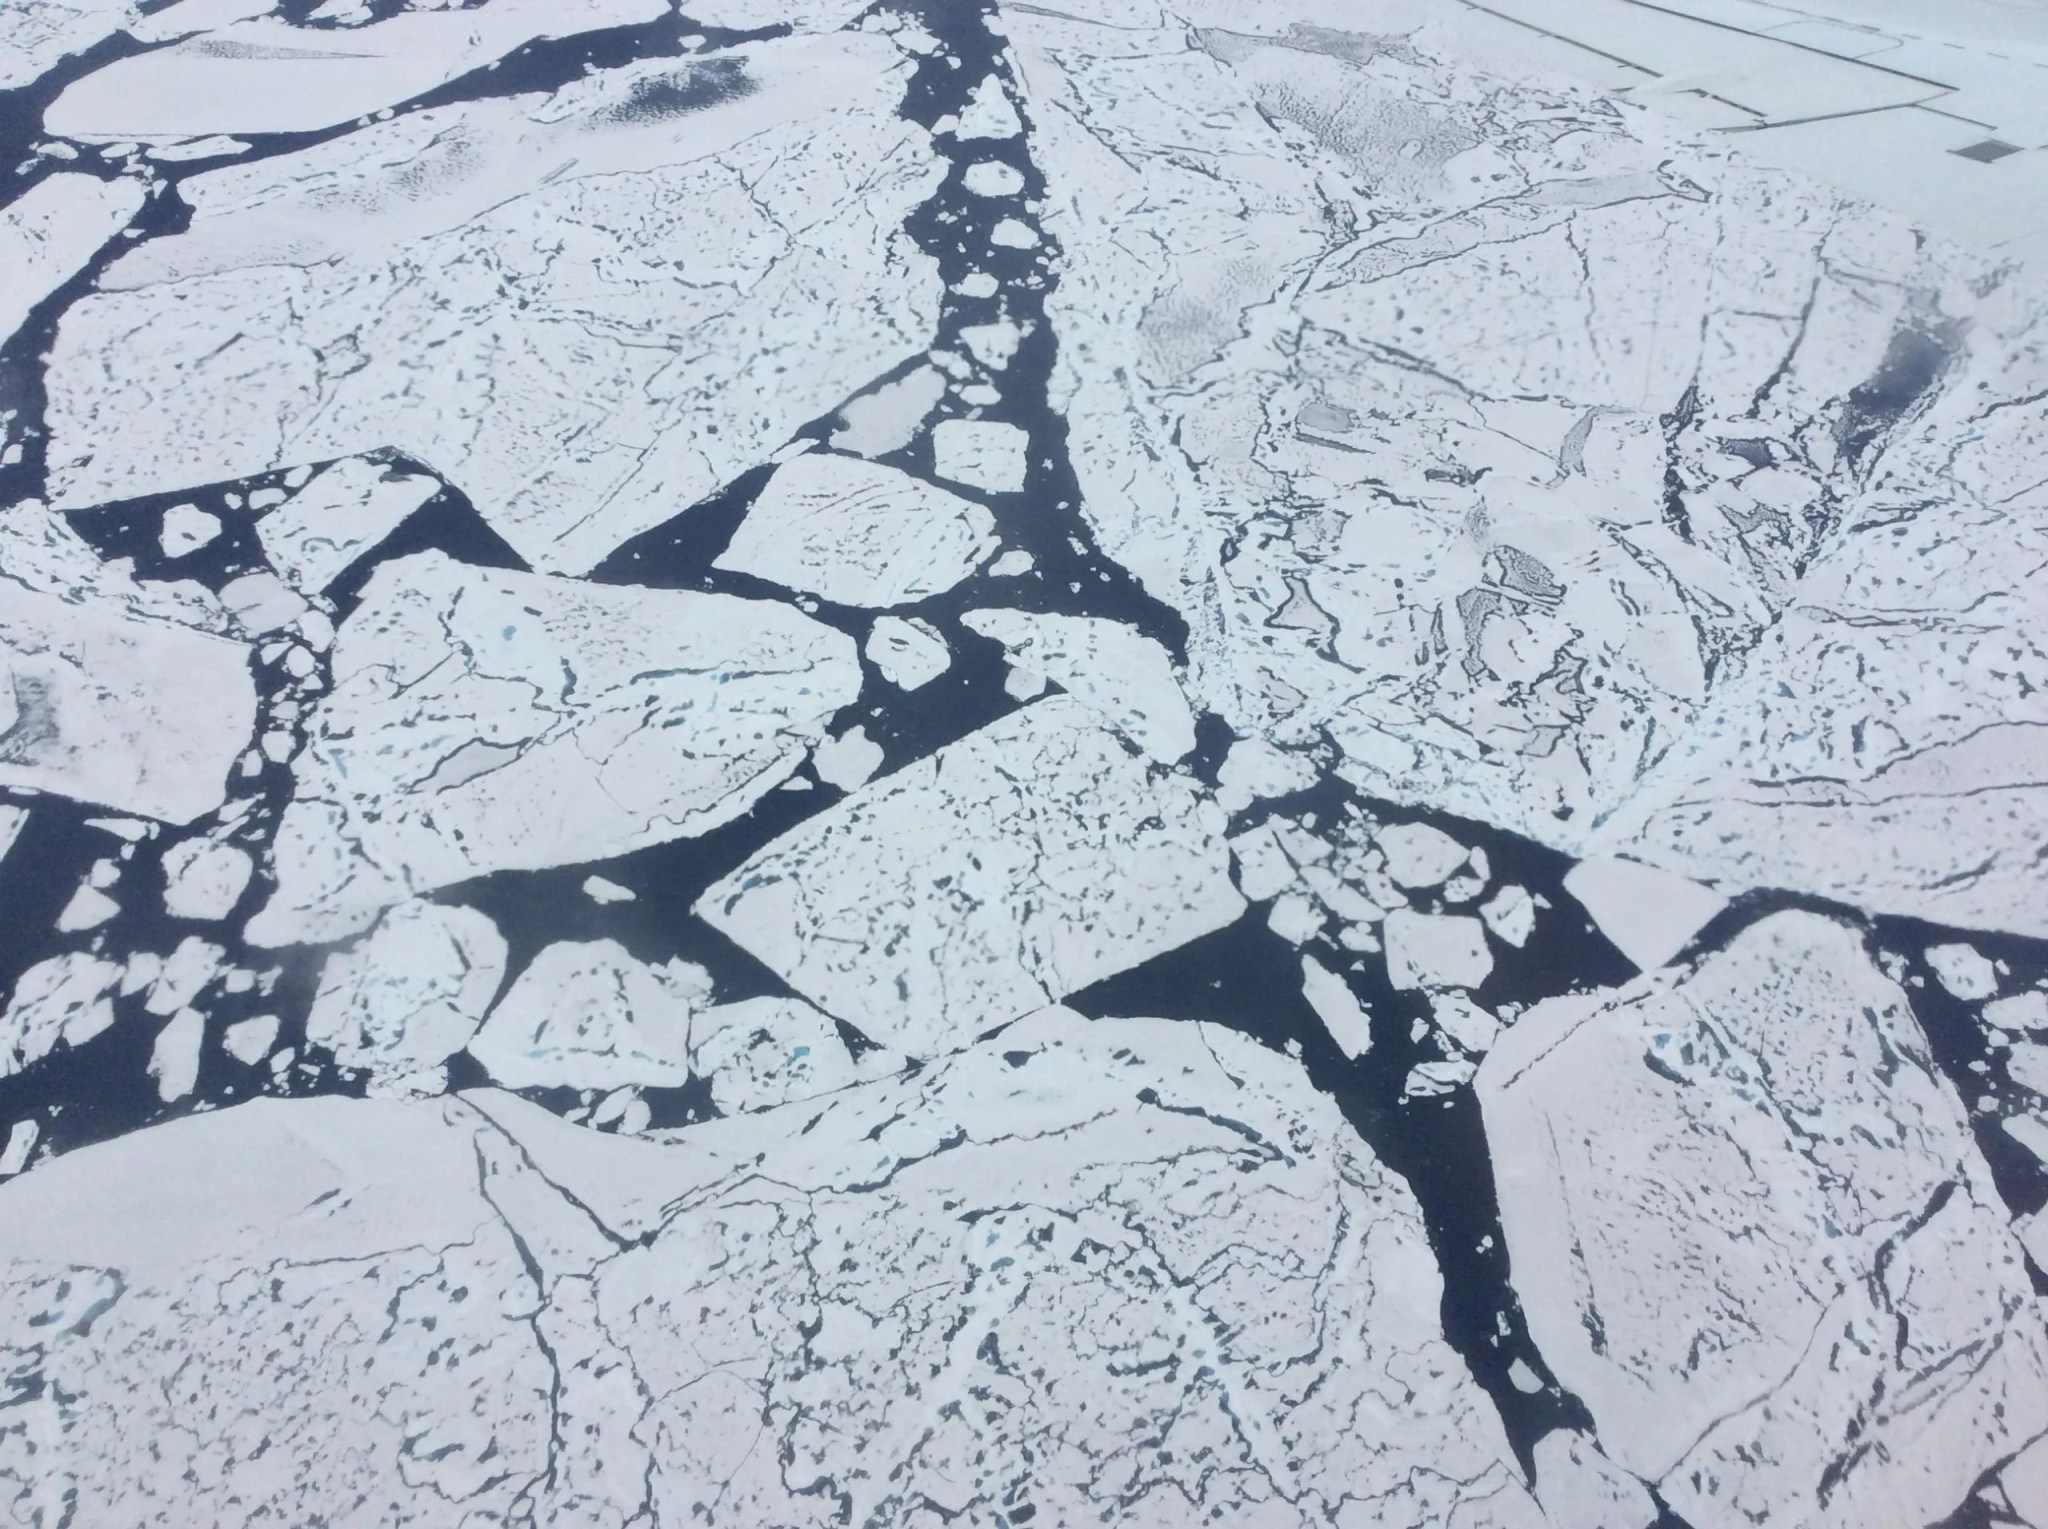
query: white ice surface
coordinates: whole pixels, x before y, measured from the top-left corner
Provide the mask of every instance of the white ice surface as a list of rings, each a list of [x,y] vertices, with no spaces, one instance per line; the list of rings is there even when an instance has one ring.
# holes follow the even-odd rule
[[[1147,765],[1079,703],[1059,696],[1032,705],[871,784],[780,837],[705,892],[695,911],[825,1011],[854,1024],[876,1041],[918,1056],[953,1050],[975,1035],[1233,921],[1245,906],[1229,879],[1221,812],[1187,780]]]
[[[951,665],[951,651],[943,636],[930,623],[914,618],[883,616],[875,620],[862,652],[889,683],[911,692],[944,674]]]
[[[1601,933],[1642,971],[1652,971],[1674,959],[1693,937],[1727,906],[1727,899],[1687,878],[1629,860],[1595,857],[1579,862],[1565,876],[1563,886],[1593,918]]]
[[[381,564],[335,640],[332,692],[318,702],[276,840],[277,893],[250,924],[250,938],[269,945],[337,938],[363,928],[388,904],[489,871],[584,862],[699,833],[735,818],[794,769],[833,713],[856,697],[861,678],[852,640],[782,605],[708,594],[615,587],[458,564],[435,551]]]
[[[0,718],[0,784],[49,791],[72,799],[174,823],[188,822],[222,803],[230,769],[253,735],[256,701],[247,647],[206,633],[127,615],[116,599],[70,599],[11,586],[0,604],[0,686],[12,691],[11,714]]]
[[[931,431],[937,476],[995,494],[1020,492],[1024,486],[1028,467],[1028,438],[1021,428],[996,421],[945,420]]]
[[[387,909],[370,932],[326,959],[306,1027],[307,1042],[330,1050],[339,1065],[367,1073],[367,1088],[372,1095],[438,1094],[447,1088],[443,1064],[470,1041],[499,989],[506,970],[507,945],[490,919],[477,910],[412,900]]]
[[[303,594],[315,594],[323,591],[359,557],[389,536],[403,521],[440,491],[440,481],[422,474],[402,472],[363,458],[345,458],[319,471],[284,504],[264,514],[257,522],[257,535],[272,566]]]
[[[1321,1529],[1366,1500],[1380,1529],[1544,1529],[1491,1405],[1439,1331],[1442,1289],[1416,1202],[1288,1060],[1216,1026],[1048,1014],[917,1077],[860,1085],[820,1101],[693,1127],[687,1146],[662,1147],[581,1130],[500,1093],[437,1101],[262,1101],[190,1118],[52,1160],[0,1188],[0,1340],[24,1394],[10,1425],[36,1461],[22,1501],[52,1517],[69,1501],[79,1522],[133,1522],[174,1493],[182,1516],[439,1524],[461,1515],[562,1525],[684,1521],[712,1495],[732,1523],[804,1529],[927,1518],[933,1502],[973,1523],[1031,1504],[1040,1523],[1186,1529],[1190,1504],[1226,1523]]]
[[[340,125],[413,98],[464,73],[493,63],[530,41],[652,20],[664,13],[664,0],[582,0],[568,9],[553,0],[494,0],[476,8],[404,12],[368,26],[339,30],[303,29],[271,16],[234,20],[189,38],[107,64],[66,88],[44,112],[44,126],[52,134],[85,140],[304,132]]]
[[[710,995],[710,979],[703,969],[677,959],[657,966],[636,959],[614,940],[549,944],[533,957],[466,1047],[498,1083],[511,1087],[568,1087],[582,1089],[679,1086],[688,1080],[692,1012]]]
[[[1963,1108],[1933,1065],[1904,993],[1873,967],[1855,931],[1811,913],[1780,913],[1752,927],[1685,976],[1650,975],[1621,990],[1549,1000],[1524,1014],[1489,1054],[1478,1080],[1516,1290],[1544,1359],[1590,1410],[1605,1451],[1703,1529],[1780,1519],[1818,1528],[1933,1522],[1951,1512],[1981,1472],[2048,1427],[2048,1333]]]
[[[847,605],[880,608],[909,604],[955,587],[996,548],[992,517],[987,508],[887,466],[825,453],[808,453],[779,466],[714,564]]]
[[[701,1010],[692,1016],[690,1070],[709,1079],[713,1103],[724,1115],[759,1110],[838,1090],[857,1081],[861,1074],[831,1019],[799,999],[763,997]]]
[[[980,609],[967,612],[961,622],[971,630],[999,641],[1014,664],[1052,681],[1159,762],[1170,765],[1182,759],[1195,745],[1194,719],[1177,682],[1171,657],[1159,643],[1120,621],[1009,609]]]
[[[0,344],[13,337],[32,310],[72,278],[144,206],[145,188],[142,181],[128,175],[106,180],[78,173],[56,173],[45,178],[0,209],[0,269],[7,273],[0,285]]]
[[[192,178],[179,189],[195,212],[188,232],[143,243],[64,318],[49,374],[52,492],[65,507],[178,488],[387,447],[406,451],[458,486],[533,567],[577,574],[761,460],[788,436],[929,339],[940,289],[935,269],[899,229],[942,170],[922,130],[896,116],[906,66],[886,40],[848,34],[749,45],[710,61],[656,60],[600,72],[550,95],[489,98],[392,119],[298,152]],[[681,132],[672,98],[741,78],[758,87],[690,108]],[[110,372],[99,359],[117,344],[126,362]]]

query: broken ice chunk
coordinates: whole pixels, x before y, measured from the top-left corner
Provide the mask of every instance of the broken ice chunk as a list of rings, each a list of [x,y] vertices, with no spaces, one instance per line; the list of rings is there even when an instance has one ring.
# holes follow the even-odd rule
[[[1463,1050],[1476,1055],[1485,1053],[1491,1048],[1500,1031],[1500,1024],[1496,1017],[1463,993],[1432,993],[1430,1000],[1432,1015],[1437,1027]]]
[[[1925,951],[1928,964],[1944,988],[1955,997],[1969,1001],[1988,999],[1996,995],[1999,984],[1996,966],[1969,944],[1958,942],[1932,946]]]
[[[1019,549],[1012,549],[1004,552],[990,564],[987,571],[990,576],[1003,578],[1020,577],[1031,572],[1036,562],[1030,553]]]
[[[1022,123],[998,76],[991,74],[983,79],[970,96],[969,103],[958,115],[955,136],[962,140],[1011,138],[1022,132]]]
[[[1029,437],[1016,425],[988,421],[946,420],[932,431],[936,475],[998,495],[1022,491],[1027,478]]]
[[[1174,764],[1194,748],[1194,718],[1176,680],[1171,657],[1160,644],[1125,624],[1107,619],[1013,610],[984,609],[967,612],[961,619],[969,629],[999,641],[1014,662],[1052,680],[1162,763]]]
[[[2048,1101],[2048,1045],[2029,1043],[2019,1043],[2012,1046],[2006,1056],[2007,1072],[2013,1083]]]
[[[212,921],[228,917],[240,900],[254,872],[254,863],[247,852],[233,845],[201,839],[176,844],[166,851],[162,862],[166,881],[164,907],[170,917]]]
[[[1323,912],[1312,898],[1298,891],[1290,891],[1277,898],[1267,916],[1267,926],[1281,938],[1295,945],[1302,945],[1314,939],[1321,933],[1324,917]]]
[[[0,1150],[0,1178],[16,1176],[26,1169],[40,1134],[39,1124],[31,1119],[16,1122],[10,1127],[4,1148]]]
[[[1481,985],[1492,970],[1493,960],[1486,944],[1484,927],[1479,919],[1463,916],[1438,916],[1402,909],[1389,913],[1382,928],[1390,980],[1397,989],[1439,988],[1472,988]]]
[[[3,862],[28,820],[28,810],[0,802],[0,862]],[[0,736],[4,736],[5,728],[0,726]],[[0,721],[5,721],[4,716],[0,716]]]
[[[1580,861],[1564,878],[1564,887],[1587,910],[1608,940],[1643,971],[1652,971],[1666,964],[1728,904],[1720,895],[1682,876],[1628,860],[1597,858]]]
[[[705,970],[678,959],[657,967],[636,960],[616,940],[556,943],[540,950],[466,1047],[497,1082],[509,1088],[560,1087],[607,1090],[622,1087],[678,1087],[688,1080],[691,1015],[712,990]]]
[[[1370,1016],[1340,975],[1329,970],[1312,956],[1305,954],[1301,957],[1302,993],[1346,1057],[1354,1061],[1371,1049],[1372,1042]]]
[[[197,1010],[186,1008],[176,1012],[160,1030],[154,1042],[146,1071],[157,1080],[159,1098],[166,1103],[176,1101],[191,1093],[197,1082],[205,1028],[204,1017]]]
[[[840,408],[840,425],[829,442],[837,450],[871,458],[897,451],[908,445],[944,395],[947,383],[943,374],[929,366],[919,366],[902,377],[852,400]]]
[[[863,652],[887,681],[906,691],[914,691],[947,671],[951,663],[951,650],[937,629],[922,619],[884,616],[875,620]]]
[[[180,941],[155,975],[144,1003],[145,1010],[152,1015],[167,1016],[188,1005],[218,976],[225,949],[194,934]]]
[[[1229,879],[1220,813],[1187,780],[1147,767],[1081,704],[1063,696],[1032,705],[875,782],[776,840],[704,894],[694,910],[816,1004],[882,1043],[920,1056],[950,1050],[976,1034],[1234,921],[1245,906]]]
[[[691,592],[603,586],[498,569],[470,568],[434,552],[380,564],[335,642],[332,691],[317,704],[275,844],[277,892],[248,927],[259,945],[334,939],[366,927],[385,905],[489,871],[589,862],[708,830],[739,815],[795,769],[832,715],[858,695],[861,674],[851,639],[780,604]]]
[[[991,242],[1000,247],[1019,249],[1034,249],[1039,242],[1039,236],[1029,225],[1015,218],[1005,218],[1000,221],[991,232]]]
[[[1479,912],[1490,930],[1504,942],[1518,948],[1523,946],[1533,931],[1536,914],[1536,901],[1526,889],[1518,885],[1509,885],[1502,888],[1480,908]]]
[[[601,905],[605,905],[636,900],[637,894],[630,889],[603,877],[593,874],[585,879],[582,885],[583,893]]]
[[[255,1066],[270,1050],[275,1043],[280,1029],[280,1021],[277,1015],[260,1015],[234,1022],[227,1027],[221,1038],[222,1049],[244,1066]]]
[[[105,181],[90,175],[65,173],[47,176],[0,210],[0,269],[8,273],[0,286],[0,344],[11,338],[35,308],[71,278],[143,207],[145,196],[144,182],[127,176]]]
[[[1477,1064],[1469,1058],[1453,1058],[1419,1063],[1412,1068],[1404,1081],[1403,1097],[1407,1099],[1440,1097],[1468,1084],[1474,1075]]]
[[[180,558],[209,544],[220,535],[222,528],[219,518],[190,504],[180,504],[164,512],[159,539],[160,548],[166,558]]]
[[[995,277],[986,272],[975,271],[961,278],[955,285],[954,290],[967,298],[986,299],[996,295],[1000,287]]]
[[[1219,770],[1217,799],[1226,811],[1234,813],[1244,810],[1254,801],[1286,795],[1313,785],[1318,775],[1314,761],[1301,754],[1280,749],[1261,737],[1235,739]]]
[[[964,188],[976,196],[998,198],[1014,196],[1023,189],[1024,181],[1022,174],[1013,167],[998,161],[981,161],[970,165],[962,175]]]
[[[1270,824],[1262,823],[1230,839],[1228,843],[1236,864],[1239,889],[1250,902],[1257,903],[1278,895],[1292,885],[1296,877],[1295,867],[1281,846]]]
[[[1007,368],[1021,343],[1030,331],[1030,327],[1008,319],[986,324],[963,327],[959,333],[962,342],[973,356],[984,366],[997,371]],[[987,399],[970,397],[964,389],[962,395],[969,403],[993,403],[1000,395]]]
[[[189,629],[129,617],[111,600],[72,601],[15,587],[0,604],[0,693],[12,693],[16,715],[0,754],[0,785],[33,788],[174,823],[185,823],[220,805],[233,762],[253,731],[256,700],[245,646]]]
[[[778,467],[715,564],[847,605],[881,608],[910,603],[953,588],[995,549],[992,515],[984,507],[890,467],[829,453],[810,453]]]
[[[351,946],[327,957],[306,1027],[307,1042],[329,1049],[339,1065],[369,1073],[369,1092],[382,1095],[439,1094],[446,1083],[442,1065],[472,1039],[499,988],[506,968],[507,945],[490,919],[477,910],[413,900],[386,910],[372,931]]]
[[[60,1041],[78,1047],[107,1029],[114,1020],[111,996],[123,973],[119,964],[86,953],[70,952],[38,962],[20,975],[4,1013],[0,1013],[0,1078],[10,1077],[48,1056]]]
[[[398,526],[442,490],[439,480],[423,474],[395,472],[384,464],[361,456],[339,460],[318,473],[281,506],[260,517],[255,526],[266,556],[279,573],[303,594],[321,594],[359,557],[385,540]]]
[[[80,885],[59,916],[56,926],[59,932],[70,933],[95,928],[120,913],[119,905],[103,892],[88,883]]]
[[[1004,688],[1006,695],[1017,701],[1028,701],[1042,694],[1047,688],[1048,682],[1043,675],[1027,666],[1013,662],[1008,665],[1005,673]]]
[[[813,751],[813,768],[822,782],[850,792],[867,782],[880,767],[885,757],[882,747],[867,737],[864,727],[855,727],[839,737],[826,739]]]
[[[1393,825],[1376,831],[1374,841],[1385,855],[1387,873],[1396,884],[1404,888],[1419,889],[1439,886],[1468,860],[1468,849],[1440,830],[1425,824],[1412,823]]]
[[[723,1114],[759,1110],[837,1090],[856,1082],[861,1075],[831,1019],[798,999],[763,997],[701,1011],[692,1019],[691,1070],[709,1079],[713,1102]]]

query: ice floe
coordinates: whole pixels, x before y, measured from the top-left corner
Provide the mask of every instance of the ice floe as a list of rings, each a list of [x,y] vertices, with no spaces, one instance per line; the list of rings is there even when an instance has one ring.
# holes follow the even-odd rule
[[[566,1087],[582,1089],[679,1086],[688,1080],[692,1012],[709,997],[712,983],[702,968],[676,959],[659,967],[637,960],[615,941],[551,943],[534,956],[468,1043],[466,1050],[506,1087]]]
[[[334,642],[332,691],[314,707],[306,749],[293,763],[294,787],[275,840],[276,892],[250,925],[250,938],[268,944],[334,939],[364,928],[385,905],[488,871],[584,862],[707,830],[738,815],[795,769],[832,714],[859,694],[860,669],[852,640],[780,604],[689,592],[613,587],[459,564],[437,552],[382,563]]]
[[[884,1044],[917,1056],[955,1049],[979,1033],[1233,921],[1245,906],[1229,878],[1221,812],[1188,781],[1145,764],[1080,702],[1046,699],[884,777],[776,840],[704,894],[696,911],[818,1006]]]
[[[1171,657],[1159,643],[1123,623],[1105,619],[1006,609],[977,609],[960,618],[969,629],[1000,642],[1015,665],[1052,681],[1161,763],[1172,764],[1183,758],[1195,745],[1194,719],[1175,678]]]
[[[145,183],[131,176],[103,179],[83,174],[61,173],[46,177],[0,209],[0,264],[9,274],[0,292],[0,344],[12,338],[34,308],[67,282],[142,209],[146,195]]]

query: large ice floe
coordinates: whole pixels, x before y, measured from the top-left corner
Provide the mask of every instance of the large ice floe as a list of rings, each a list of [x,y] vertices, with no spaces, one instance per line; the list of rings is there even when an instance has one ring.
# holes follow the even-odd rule
[[[1463,0],[590,0],[0,0],[0,623],[0,1522],[33,1526],[1250,1526],[1295,1529],[2048,1529],[2048,886],[2041,739],[2048,736],[2048,304],[2015,273],[1578,86],[1505,81],[1457,60]]]

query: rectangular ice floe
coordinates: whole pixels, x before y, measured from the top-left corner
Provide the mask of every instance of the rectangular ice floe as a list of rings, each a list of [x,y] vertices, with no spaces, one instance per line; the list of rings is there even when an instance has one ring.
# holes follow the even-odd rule
[[[1080,703],[1059,696],[1028,707],[866,787],[776,841],[706,892],[696,911],[821,1007],[883,1043],[919,1055],[954,1049],[982,1031],[1232,922],[1245,906],[1230,880],[1222,812],[1190,780],[1146,763]]]
[[[860,667],[853,640],[782,605],[708,594],[599,586],[541,575],[471,568],[433,552],[382,564],[335,640],[332,692],[317,703],[275,844],[277,892],[249,928],[265,944],[332,939],[365,927],[383,906],[488,871],[582,862],[705,831],[737,816],[796,768],[831,716],[859,693]]]
[[[1786,913],[1754,926],[1691,972],[1539,1004],[1503,1033],[1477,1077],[1517,1293],[1545,1360],[1591,1411],[1608,1454],[1657,1489],[1696,1529],[1729,1529],[1767,1522],[1848,1528],[1942,1520],[1982,1474],[2048,1426],[2048,1345],[2036,1296],[1962,1106],[1934,1068],[1904,991],[1875,968],[1853,930],[1811,914]]]
[[[321,470],[284,504],[266,513],[257,523],[257,535],[272,566],[303,594],[321,593],[362,554],[378,544],[442,488],[438,480],[422,474],[402,472],[367,458],[346,458]]]
[[[248,648],[206,633],[128,616],[111,600],[78,601],[9,586],[0,601],[0,785],[36,789],[166,822],[185,823],[220,805],[231,766],[251,741],[257,707]]]
[[[460,488],[533,567],[575,573],[720,486],[930,338],[941,288],[934,267],[900,229],[943,170],[922,129],[897,115],[908,67],[885,39],[848,34],[751,45],[705,58],[652,60],[592,75],[548,96],[493,98],[401,116],[302,151],[184,181],[191,229],[141,246],[64,319],[49,373],[52,492],[68,507],[385,448],[403,450]],[[124,366],[100,365],[117,346]]]

